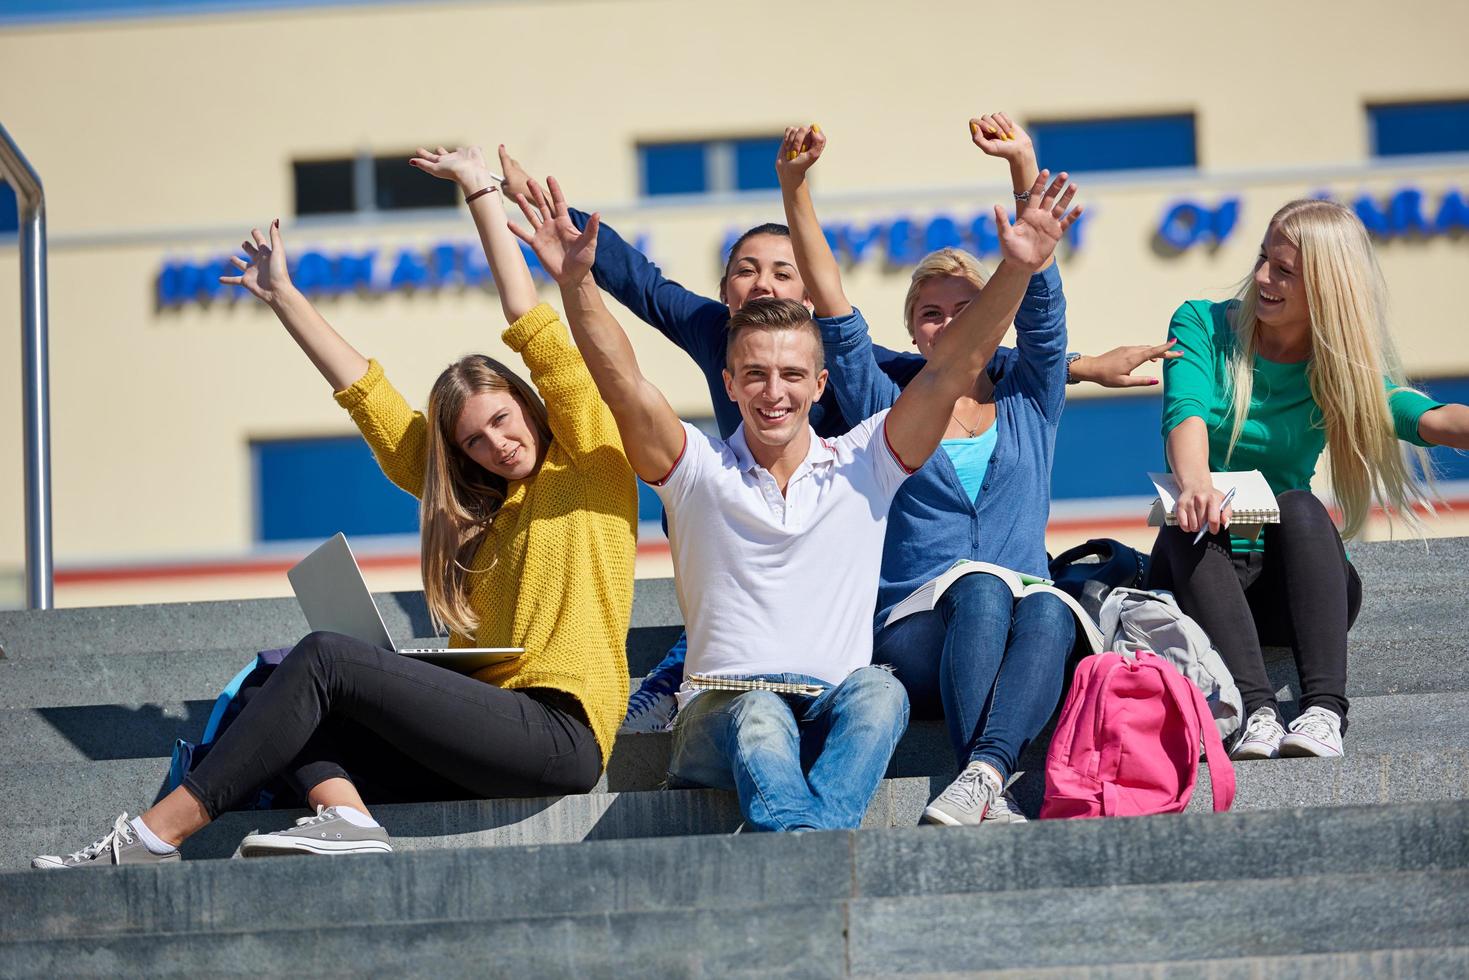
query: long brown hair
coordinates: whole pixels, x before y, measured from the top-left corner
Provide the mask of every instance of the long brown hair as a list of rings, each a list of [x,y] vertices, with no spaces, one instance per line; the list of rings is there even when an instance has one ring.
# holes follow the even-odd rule
[[[469,565],[507,495],[507,482],[470,459],[457,444],[454,431],[468,398],[482,392],[509,392],[517,400],[537,434],[541,459],[552,439],[546,408],[534,388],[511,369],[488,355],[468,355],[448,366],[434,383],[429,397],[426,470],[420,506],[421,540],[421,569],[427,605],[436,623],[472,637],[479,621],[469,602],[469,577],[493,567],[475,568]]]
[[[1408,388],[1387,323],[1386,285],[1365,227],[1353,211],[1333,201],[1304,199],[1286,203],[1270,221],[1300,252],[1302,277],[1311,320],[1311,354],[1308,371],[1311,393],[1320,410],[1327,445],[1332,491],[1343,513],[1343,537],[1353,537],[1361,531],[1374,501],[1415,529],[1422,529],[1414,505],[1432,508],[1432,470],[1426,453],[1420,448],[1402,446],[1396,436],[1384,380],[1395,390]],[[1236,339],[1229,363],[1234,407],[1229,453],[1240,438],[1252,399],[1253,366],[1258,347],[1258,288],[1252,275],[1245,281],[1230,319]]]

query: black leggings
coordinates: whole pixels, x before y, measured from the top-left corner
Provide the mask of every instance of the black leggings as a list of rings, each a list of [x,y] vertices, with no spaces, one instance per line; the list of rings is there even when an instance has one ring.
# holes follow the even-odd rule
[[[1264,527],[1264,553],[1233,554],[1227,530],[1208,535],[1198,546],[1192,544],[1193,535],[1168,526],[1159,533],[1153,552],[1148,587],[1173,591],[1181,609],[1199,623],[1219,651],[1240,692],[1246,715],[1265,705],[1280,711],[1265,668],[1261,645],[1287,645],[1293,651],[1300,680],[1302,709],[1318,705],[1336,712],[1345,721],[1348,705],[1346,694],[1347,634],[1358,613],[1362,594],[1360,578],[1347,559],[1338,532],[1323,504],[1308,491],[1289,491],[1278,496],[1282,522]]]
[[[183,786],[215,817],[241,804],[259,787],[280,775],[302,795],[329,777],[350,779],[367,802],[406,802],[472,798],[529,797],[587,792],[597,783],[602,767],[601,752],[578,700],[568,694],[550,689],[508,690],[338,634],[319,632],[308,635],[296,646],[213,745],[206,757],[184,777]]]

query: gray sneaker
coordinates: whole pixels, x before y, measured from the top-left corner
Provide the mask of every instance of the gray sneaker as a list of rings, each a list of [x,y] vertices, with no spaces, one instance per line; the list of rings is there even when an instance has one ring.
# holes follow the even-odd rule
[[[1010,793],[1006,791],[997,798],[987,811],[983,819],[983,825],[1029,823],[1029,821]]]
[[[298,819],[292,828],[266,833],[252,833],[244,838],[239,848],[240,855],[245,858],[281,855],[390,853],[393,849],[389,835],[382,826],[360,827],[338,814],[336,807],[317,806],[317,814]]]
[[[954,826],[977,826],[984,822],[987,815],[1003,797],[1004,788],[998,774],[987,764],[971,761],[958,776],[924,811],[921,819],[921,823]]]
[[[156,854],[149,850],[129,823],[129,815],[125,812],[115,820],[112,830],[100,839],[80,851],[64,856],[42,855],[33,859],[30,866],[34,869],[56,870],[69,869],[87,869],[120,865],[144,865],[176,862],[181,860],[181,855],[176,849],[165,854]]]

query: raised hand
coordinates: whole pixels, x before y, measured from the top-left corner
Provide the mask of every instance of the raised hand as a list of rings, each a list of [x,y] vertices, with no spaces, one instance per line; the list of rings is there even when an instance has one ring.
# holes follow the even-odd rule
[[[482,151],[478,146],[458,147],[451,151],[440,145],[435,151],[419,147],[415,156],[409,160],[409,164],[435,177],[455,182],[466,196],[486,187],[498,184],[501,180],[487,165]]]
[[[1013,161],[1034,155],[1033,143],[1028,134],[1005,113],[999,112],[972,118],[969,122],[971,137],[976,146],[989,155]]]
[[[548,177],[549,197],[535,180],[529,180],[530,198],[522,194],[516,200],[531,226],[532,232],[512,224],[511,228],[517,237],[529,244],[548,273],[563,287],[578,285],[589,275],[595,259],[597,237],[600,221],[599,213],[592,214],[584,230],[579,231],[571,219],[565,198],[556,179]]]
[[[1182,356],[1182,352],[1171,349],[1177,341],[1171,340],[1157,345],[1134,345],[1120,346],[1096,356],[1078,358],[1071,363],[1070,378],[1074,381],[1088,381],[1108,388],[1120,388],[1154,386],[1160,382],[1157,378],[1145,376],[1135,376],[1131,373],[1145,363],[1161,360],[1171,360]]]
[[[275,219],[269,226],[269,239],[257,228],[251,230],[251,238],[242,243],[242,247],[250,259],[249,263],[236,256],[231,256],[231,263],[241,271],[240,275],[218,277],[221,284],[242,286],[255,296],[268,304],[273,304],[296,289],[290,279],[285,249],[279,230],[279,219]]]
[[[502,189],[508,200],[514,200],[523,195],[529,198],[530,194],[530,179],[529,175],[520,163],[511,156],[503,143],[498,148],[499,160],[503,177]]]
[[[1068,184],[1068,175],[1063,171],[1046,187],[1050,171],[1042,170],[1029,191],[1029,198],[1020,204],[1020,211],[1013,227],[1003,206],[995,206],[995,221],[1000,240],[1001,253],[1004,258],[1031,272],[1038,270],[1049,260],[1061,238],[1084,211],[1080,206],[1068,211],[1077,190],[1077,184]]]
[[[775,163],[778,179],[782,185],[789,183],[799,183],[820,157],[827,143],[827,138],[818,125],[814,123],[807,126],[790,127],[786,129]]]

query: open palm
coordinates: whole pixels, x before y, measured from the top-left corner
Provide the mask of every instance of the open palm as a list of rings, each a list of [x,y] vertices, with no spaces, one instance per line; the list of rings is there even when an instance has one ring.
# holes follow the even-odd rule
[[[1046,188],[1049,171],[1042,170],[1038,176],[1013,225],[1001,207],[996,206],[996,221],[1002,254],[1005,258],[1030,270],[1039,269],[1050,258],[1063,235],[1082,213],[1081,206],[1068,211],[1077,189],[1077,184],[1067,184],[1068,176],[1064,171]]]
[[[523,194],[516,198],[531,227],[531,231],[512,225],[513,232],[530,246],[545,269],[561,285],[576,285],[589,275],[595,260],[599,215],[594,213],[583,230],[578,230],[571,218],[566,200],[556,179],[548,177],[549,197],[535,180],[529,181],[530,200]]]
[[[284,292],[294,288],[289,276],[287,257],[279,229],[279,218],[270,224],[269,239],[258,229],[252,229],[250,238],[241,244],[249,259],[248,263],[237,256],[231,256],[231,262],[242,274],[234,276],[220,276],[221,284],[242,286],[267,304],[272,303]]]

